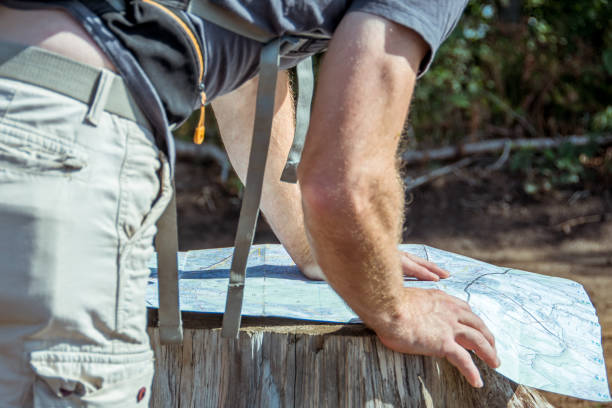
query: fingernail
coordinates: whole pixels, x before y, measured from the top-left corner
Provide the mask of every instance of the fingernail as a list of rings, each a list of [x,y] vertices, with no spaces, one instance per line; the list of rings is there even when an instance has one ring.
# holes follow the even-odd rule
[[[481,380],[483,379],[478,379],[477,384],[477,388],[482,388],[484,385],[483,381]]]

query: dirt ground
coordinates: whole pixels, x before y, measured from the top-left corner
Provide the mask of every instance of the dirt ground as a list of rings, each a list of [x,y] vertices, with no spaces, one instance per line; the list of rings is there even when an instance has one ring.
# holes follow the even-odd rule
[[[419,188],[407,196],[408,204],[404,229],[404,243],[421,243],[462,254],[496,264],[575,280],[585,287],[597,310],[600,321],[609,383],[612,378],[612,192],[601,188],[597,191],[559,191],[539,197],[528,196],[523,191],[517,177],[505,172],[484,174],[477,170],[464,170]],[[219,169],[214,165],[179,164],[177,174],[180,245],[182,250],[232,246],[240,205],[236,191],[219,181]],[[546,396],[555,407],[612,407],[612,404],[594,403],[547,393]],[[260,221],[255,239],[258,243],[277,242],[267,223]]]

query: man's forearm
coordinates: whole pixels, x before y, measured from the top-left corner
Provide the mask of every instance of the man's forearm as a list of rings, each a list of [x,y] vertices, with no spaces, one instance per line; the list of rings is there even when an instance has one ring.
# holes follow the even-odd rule
[[[307,201],[304,205],[306,223],[316,255],[317,262],[326,273],[328,281],[364,321],[368,325],[376,329],[379,324],[389,324],[389,320],[394,319],[402,292],[402,275],[399,252],[397,248],[403,199],[400,185],[377,177],[372,177],[376,185],[369,190],[370,198],[350,196],[355,193],[338,190],[337,193],[342,195],[346,206],[342,208],[317,208],[316,198]],[[320,190],[312,193],[319,195]]]
[[[394,161],[400,132],[406,115],[419,63],[426,49],[420,37],[408,30],[385,21],[358,14],[349,14],[337,30],[321,69],[311,124],[300,170],[305,218],[318,263],[326,273],[328,281],[369,326],[384,325],[386,320],[393,319],[402,297],[402,273],[397,246],[403,208],[403,194]]]
[[[275,234],[305,275],[314,279],[323,279],[323,274],[313,258],[304,230],[301,203],[301,195],[297,185],[281,182],[280,177],[293,139],[294,125],[293,105],[286,72],[280,72],[278,80],[275,114],[273,125],[272,139],[266,171],[262,199],[262,211]],[[245,182],[252,134],[257,86],[257,79],[253,79],[232,93],[218,98],[213,102],[213,106],[223,141],[233,166],[241,180]]]

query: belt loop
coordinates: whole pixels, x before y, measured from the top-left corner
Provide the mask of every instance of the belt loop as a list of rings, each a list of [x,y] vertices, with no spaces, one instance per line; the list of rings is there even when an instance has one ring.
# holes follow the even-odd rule
[[[99,76],[97,85],[89,107],[89,109],[85,118],[92,126],[97,126],[100,120],[100,116],[104,111],[113,83],[114,75],[110,70],[102,69]]]

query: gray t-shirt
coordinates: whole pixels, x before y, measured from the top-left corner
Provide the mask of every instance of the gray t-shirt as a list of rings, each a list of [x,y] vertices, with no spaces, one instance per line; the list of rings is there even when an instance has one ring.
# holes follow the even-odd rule
[[[249,22],[259,26],[269,32],[281,36],[288,33],[303,32],[317,32],[331,36],[344,15],[353,11],[365,12],[379,16],[412,29],[421,35],[430,47],[430,51],[422,63],[420,76],[427,70],[438,48],[451,32],[459,19],[468,0],[313,0],[309,1],[289,0],[210,0],[230,10]],[[204,42],[206,92],[209,100],[235,89],[257,73],[261,44],[253,40],[229,32],[211,23],[194,19],[194,23],[199,31]],[[309,50],[312,54],[326,48],[326,42],[313,43]],[[294,64],[296,59],[283,59],[280,64],[284,69]]]

